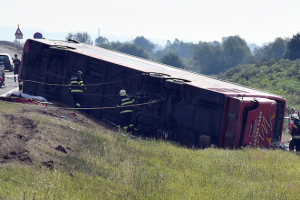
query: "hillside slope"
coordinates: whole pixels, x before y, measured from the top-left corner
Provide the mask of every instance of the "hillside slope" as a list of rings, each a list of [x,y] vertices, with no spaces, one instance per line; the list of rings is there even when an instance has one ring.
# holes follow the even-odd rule
[[[299,97],[300,93],[300,60],[291,61],[282,59],[278,61],[273,60],[269,61],[262,61],[257,64],[240,65],[236,67],[230,69],[223,73],[218,76],[218,78],[244,85],[278,94],[287,98],[287,107],[296,106],[299,110],[300,106],[300,101]]]
[[[299,198],[300,162],[298,155],[279,150],[273,151],[264,151],[256,149],[230,150],[209,148],[205,150],[197,149],[189,149],[167,142],[160,140],[138,138],[123,134],[98,120],[77,112],[75,116],[71,111],[41,107],[11,104],[0,102],[0,199],[221,199],[295,199]],[[59,117],[65,115],[65,119]]]

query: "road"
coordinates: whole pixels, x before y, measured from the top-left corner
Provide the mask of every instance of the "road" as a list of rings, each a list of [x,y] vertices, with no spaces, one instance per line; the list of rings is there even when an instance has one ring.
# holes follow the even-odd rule
[[[18,82],[14,82],[13,77],[6,77],[5,80],[5,87],[1,87],[0,90],[0,95],[2,95],[6,93],[15,89],[18,89]],[[11,57],[14,58],[14,54],[17,54],[19,59],[21,60],[22,51],[14,47],[6,45],[0,45],[0,53],[6,53],[10,54]],[[12,76],[13,74],[13,72],[6,71],[5,74],[7,76]]]
[[[13,77],[8,77],[6,76],[10,76],[15,74],[12,72],[6,71],[5,74],[6,78],[5,79],[5,87],[2,86],[0,89],[0,96],[5,94],[6,93],[15,89],[18,90],[18,82],[14,82]]]
[[[22,51],[12,46],[6,45],[2,45],[1,43],[0,48],[0,53],[7,53],[12,57],[10,58],[14,58],[14,55],[17,54],[19,59],[20,59],[21,61]]]

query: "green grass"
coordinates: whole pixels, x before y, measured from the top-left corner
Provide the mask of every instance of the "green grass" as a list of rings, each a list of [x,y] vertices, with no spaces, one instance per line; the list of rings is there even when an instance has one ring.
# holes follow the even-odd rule
[[[300,160],[298,156],[289,152],[278,150],[263,151],[258,149],[250,149],[234,150],[210,148],[205,150],[189,149],[163,141],[140,139],[121,134],[117,131],[113,132],[105,129],[85,127],[87,122],[80,124],[67,119],[62,123],[77,128],[78,132],[57,124],[62,121],[57,117],[53,117],[31,112],[29,116],[32,120],[39,121],[38,127],[40,131],[36,137],[41,137],[41,140],[33,139],[27,143],[33,146],[28,149],[36,154],[29,154],[34,161],[30,165],[15,161],[7,164],[0,164],[0,199],[133,199],[277,199],[299,199],[300,169]],[[53,149],[57,145],[66,142],[72,149],[66,155]],[[54,159],[54,169],[50,170],[40,163],[47,160]],[[20,107],[10,107],[12,113],[19,114],[16,110]],[[0,104],[1,111],[3,105]]]
[[[76,134],[81,134],[85,139],[80,146],[76,157],[67,156],[62,159],[69,168],[65,170],[52,170],[34,165],[8,164],[0,167],[0,199],[136,199],[270,199],[297,199],[299,195],[300,165],[299,157],[289,152],[277,151],[263,151],[256,149],[232,150],[226,150],[210,148],[205,150],[195,150],[178,147],[162,141],[133,139],[116,133],[113,136],[88,130]]]

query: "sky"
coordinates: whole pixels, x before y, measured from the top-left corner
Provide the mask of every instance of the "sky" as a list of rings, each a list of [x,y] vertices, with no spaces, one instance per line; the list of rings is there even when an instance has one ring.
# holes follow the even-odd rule
[[[105,0],[75,0],[71,1],[61,0],[42,1],[34,0],[1,0],[1,8],[12,8],[10,9],[1,9],[0,15],[1,19],[0,24],[0,40],[13,40],[15,30],[20,23],[20,29],[30,30],[34,31],[35,29],[46,33],[54,33],[58,36],[52,36],[48,34],[51,37],[57,37],[68,32],[86,31],[96,37],[100,27],[100,36],[110,36],[118,38],[134,38],[142,35],[150,39],[155,39],[159,41],[173,40],[177,38],[184,41],[190,41],[194,42],[203,41],[221,41],[222,37],[226,37],[234,35],[239,35],[249,43],[255,43],[260,44],[264,42],[274,41],[275,37],[291,37],[300,31],[300,0],[294,0],[183,0]],[[10,29],[14,30],[10,37]],[[29,37],[32,38],[31,34],[23,38]]]

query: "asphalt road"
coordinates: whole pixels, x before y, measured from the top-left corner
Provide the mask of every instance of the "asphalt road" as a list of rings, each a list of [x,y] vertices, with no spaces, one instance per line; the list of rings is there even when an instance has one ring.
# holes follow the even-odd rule
[[[17,54],[19,59],[20,59],[21,61],[22,51],[12,46],[6,45],[2,45],[1,43],[0,48],[0,53],[7,53],[12,57],[10,58],[14,58],[14,55]]]
[[[6,93],[15,89],[18,89],[18,82],[14,82],[13,77],[5,77],[5,87],[2,86],[0,89],[0,95],[4,95]],[[14,54],[17,54],[19,59],[21,60],[22,51],[12,46],[4,45],[0,45],[0,53],[7,53],[13,58],[14,58]],[[15,74],[12,72],[6,71],[5,74],[5,76],[11,76]]]
[[[8,77],[6,76],[10,76],[15,74],[12,72],[6,71],[5,74],[6,78],[5,76],[5,87],[2,86],[0,89],[0,96],[5,94],[6,93],[14,90],[14,89],[18,90],[18,82],[14,82],[14,81],[13,77]]]

